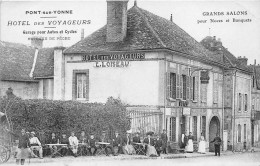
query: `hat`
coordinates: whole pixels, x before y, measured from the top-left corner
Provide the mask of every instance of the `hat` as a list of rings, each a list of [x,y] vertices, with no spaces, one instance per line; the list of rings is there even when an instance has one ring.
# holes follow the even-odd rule
[[[30,133],[35,135],[35,132],[33,131]]]

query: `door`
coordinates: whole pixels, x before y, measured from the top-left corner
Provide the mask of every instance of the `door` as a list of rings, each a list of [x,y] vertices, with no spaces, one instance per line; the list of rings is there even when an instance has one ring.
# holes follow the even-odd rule
[[[213,116],[210,122],[209,129],[209,142],[213,140],[216,136],[217,132],[220,136],[220,123],[218,117],[214,116],[214,118]],[[209,145],[209,150],[210,152],[214,152],[214,145],[215,144],[211,143]]]

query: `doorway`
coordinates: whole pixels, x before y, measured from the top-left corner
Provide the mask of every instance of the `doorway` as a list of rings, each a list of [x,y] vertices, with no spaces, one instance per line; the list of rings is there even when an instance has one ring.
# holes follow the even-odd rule
[[[209,129],[209,142],[213,140],[216,136],[217,132],[220,136],[220,122],[217,116],[216,116],[212,117],[212,118],[210,122]],[[210,152],[214,152],[214,145],[215,144],[211,143],[209,145],[209,150]]]

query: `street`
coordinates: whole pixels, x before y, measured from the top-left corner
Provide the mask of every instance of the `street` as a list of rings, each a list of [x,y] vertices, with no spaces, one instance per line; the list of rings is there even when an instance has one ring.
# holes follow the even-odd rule
[[[188,166],[192,165],[205,166],[213,165],[214,166],[226,166],[233,165],[260,166],[260,152],[253,153],[240,153],[225,155],[219,156],[221,157],[213,156],[196,157],[180,158],[166,159],[160,158],[138,159],[131,159],[131,158],[120,160],[120,156],[114,157],[80,157],[76,158],[72,157],[58,158],[48,160],[46,159],[41,160],[39,159],[31,159],[30,164],[28,160],[26,161],[25,165],[50,166],[77,166],[81,165],[96,166],[102,165],[109,166],[133,166],[131,165],[140,166],[144,166],[148,165],[155,166],[179,165]],[[14,159],[10,159],[12,160],[7,163],[2,165],[15,165]]]

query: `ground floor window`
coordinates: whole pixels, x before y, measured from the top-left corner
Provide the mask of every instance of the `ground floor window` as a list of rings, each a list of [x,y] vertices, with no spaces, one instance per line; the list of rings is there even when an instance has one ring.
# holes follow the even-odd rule
[[[171,117],[170,120],[170,141],[176,142],[176,117]]]
[[[246,124],[244,124],[244,142],[246,142]]]
[[[193,116],[193,132],[194,140],[197,141],[197,116]]]
[[[206,116],[202,116],[201,123],[201,130],[202,134],[204,137],[205,139],[206,133]]]
[[[238,124],[238,135],[237,142],[241,142],[241,126],[242,125]]]
[[[73,73],[73,87],[74,85],[73,92],[73,99],[89,100],[89,74],[88,70],[74,70]]]

